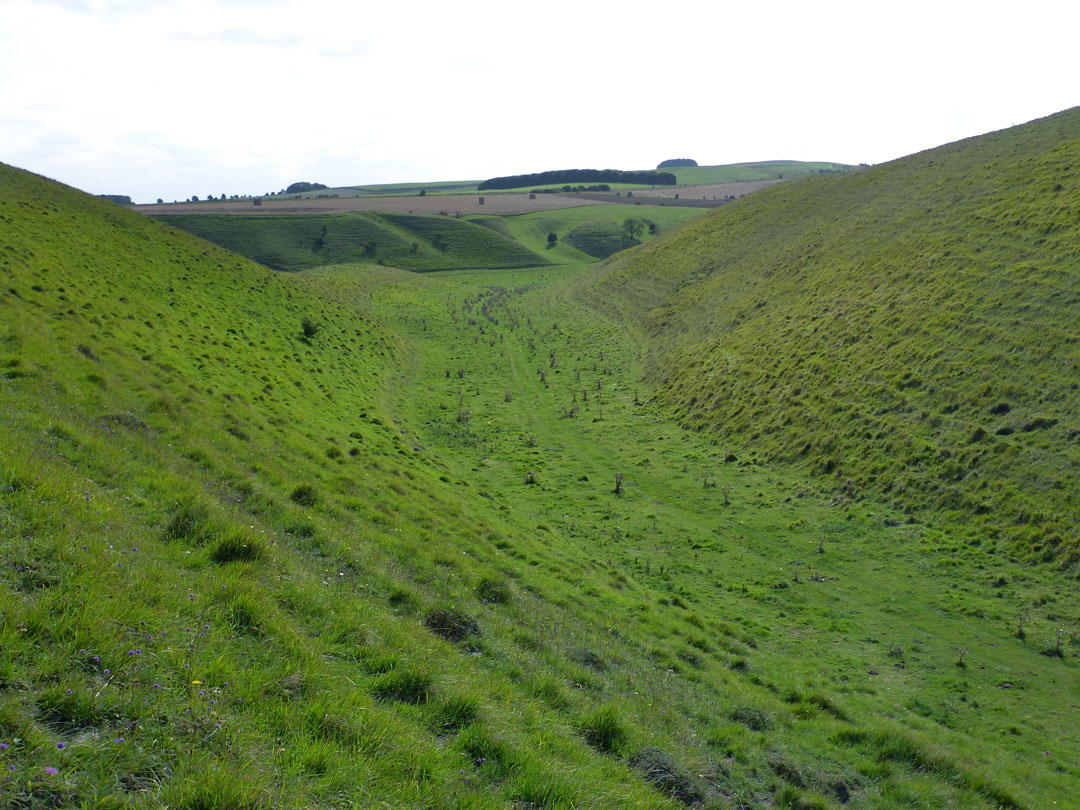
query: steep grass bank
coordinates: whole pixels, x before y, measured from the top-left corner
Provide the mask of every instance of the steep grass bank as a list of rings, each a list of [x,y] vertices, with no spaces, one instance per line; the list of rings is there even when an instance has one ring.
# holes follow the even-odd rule
[[[1080,111],[1072,110],[1026,125],[950,145],[859,172],[798,180],[761,191],[691,223],[678,233],[613,260],[580,280],[576,293],[636,324],[647,340],[650,378],[684,423],[761,457],[824,475],[849,496],[873,495],[924,518],[947,519],[971,545],[1002,549],[1078,571],[1080,548],[1072,491],[1080,453],[1080,338],[1073,327],[1080,312],[1080,181]]]

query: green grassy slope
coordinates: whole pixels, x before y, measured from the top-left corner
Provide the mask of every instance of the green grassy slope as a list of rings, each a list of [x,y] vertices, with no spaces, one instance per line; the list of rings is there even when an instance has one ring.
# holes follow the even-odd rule
[[[777,160],[723,165],[673,168],[664,170],[675,174],[680,185],[695,185],[789,178],[810,174],[827,173],[850,170],[855,167],[829,162],[811,162],[787,160]]]
[[[663,206],[605,205],[552,210],[520,215],[470,217],[470,221],[483,225],[513,238],[529,249],[544,256],[551,262],[561,264],[586,262],[596,258],[597,254],[579,250],[567,236],[580,229],[595,229],[604,233],[619,234],[627,217],[638,219],[646,226],[638,238],[644,242],[705,212],[705,209],[685,208]],[[548,233],[555,233],[559,238],[554,247],[548,247]],[[656,225],[655,233],[649,232],[649,223]],[[632,246],[637,242],[623,244],[619,249]],[[601,254],[601,259],[611,255],[609,251]]]
[[[332,264],[364,261],[419,271],[469,267],[520,267],[546,264],[547,260],[513,241],[463,220],[450,217],[363,212],[349,214],[277,216],[211,215],[162,215],[159,220],[208,240],[274,269],[293,271]]]
[[[1080,110],[1071,110],[1024,126],[957,143],[863,171],[795,181],[770,188],[691,223],[677,234],[610,262],[580,286],[579,293],[620,312],[648,335],[652,378],[685,423],[770,460],[790,462],[829,477],[846,494],[880,496],[911,512],[966,528],[968,542],[993,550],[998,542],[1026,556],[1035,555],[1076,572],[1080,558],[1080,535],[1075,518],[1074,473],[1080,461],[1079,343],[1074,325],[1080,312],[1080,189],[1075,168],[1080,160]]]
[[[515,528],[483,517],[485,499],[464,480],[456,480],[389,416],[387,403],[411,357],[408,347],[364,307],[373,289],[396,278],[391,270],[284,276],[110,205],[17,170],[0,166],[0,218],[4,222],[0,405],[5,430],[0,455],[0,805],[7,807],[100,806],[246,807],[377,806],[503,807],[514,801],[552,806],[671,806],[640,779],[583,743],[573,722],[590,708],[511,639],[537,612],[560,624],[558,608],[511,585],[498,540]],[[308,341],[300,328],[305,317],[322,325]],[[536,541],[514,539],[516,547],[533,554]],[[558,713],[536,695],[575,711]]]
[[[993,808],[1063,806],[1076,788],[1075,641],[1066,637],[1063,658],[1041,655],[1057,626],[1077,620],[1076,597],[1062,581],[1002,560],[989,572],[943,552],[942,536],[874,504],[853,504],[732,454],[637,396],[642,363],[634,333],[586,308],[558,285],[575,267],[426,276],[352,265],[282,275],[129,212],[16,170],[0,167],[0,369],[0,743],[0,806],[667,808],[705,806]],[[1035,601],[1025,640],[1014,638],[1013,609]],[[303,321],[321,325],[306,340]]]

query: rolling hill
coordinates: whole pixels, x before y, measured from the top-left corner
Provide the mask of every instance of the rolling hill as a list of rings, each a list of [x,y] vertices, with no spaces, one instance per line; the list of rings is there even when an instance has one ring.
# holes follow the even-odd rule
[[[1072,110],[1023,126],[956,143],[861,171],[794,181],[760,191],[579,279],[576,290],[638,327],[648,340],[650,378],[684,423],[771,461],[793,464],[826,477],[847,496],[872,495],[922,517],[933,514],[964,530],[962,545],[994,547],[1080,572],[1080,536],[1075,518],[1075,471],[1080,463],[1080,350],[1074,325],[1080,315],[1080,182],[1080,110]]]

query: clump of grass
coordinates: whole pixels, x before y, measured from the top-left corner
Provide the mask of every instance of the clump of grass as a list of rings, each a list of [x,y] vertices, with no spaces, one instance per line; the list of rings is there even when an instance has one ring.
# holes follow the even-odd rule
[[[319,501],[319,496],[315,487],[309,484],[300,484],[291,493],[290,498],[293,502],[301,506],[312,507],[316,505]]]
[[[445,640],[454,643],[459,642],[471,636],[480,635],[480,627],[474,619],[460,610],[448,608],[431,611],[424,616],[422,622],[425,627]]]
[[[393,701],[417,705],[427,703],[432,687],[432,682],[429,675],[410,668],[395,668],[383,675],[375,684],[372,689],[372,695],[381,700]]]
[[[266,550],[262,542],[240,530],[233,530],[221,535],[209,557],[215,562],[221,564],[233,562],[254,562],[265,556]]]
[[[477,721],[470,724],[462,729],[457,740],[456,747],[470,758],[473,765],[498,776],[504,776],[514,770],[520,769],[524,763],[514,750],[504,741],[492,735],[483,724]]]
[[[206,506],[193,498],[186,498],[179,503],[171,518],[167,524],[163,533],[163,538],[167,541],[184,541],[194,545],[203,545],[217,533],[217,527]]]
[[[478,701],[472,695],[454,695],[429,704],[428,724],[439,733],[458,731],[474,722],[478,715]]]
[[[730,715],[731,719],[745,726],[753,731],[764,732],[770,728],[771,723],[767,715],[760,710],[748,707],[738,707],[732,711]]]
[[[699,780],[685,768],[680,767],[671,755],[657,747],[647,747],[642,749],[630,759],[631,766],[640,772],[645,779],[671,798],[688,805],[695,805],[704,801],[705,793]]]
[[[484,577],[476,586],[475,593],[482,601],[490,603],[504,604],[510,602],[510,592],[508,587],[504,582],[490,578]]]
[[[587,744],[599,751],[617,756],[624,753],[629,743],[630,734],[615,708],[611,706],[602,706],[582,718],[577,725],[577,729]]]

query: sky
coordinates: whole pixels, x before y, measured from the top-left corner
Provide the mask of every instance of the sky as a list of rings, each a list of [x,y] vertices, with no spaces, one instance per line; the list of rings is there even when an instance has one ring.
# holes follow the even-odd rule
[[[1021,123],[1080,104],[1075,36],[1080,27],[1080,4],[1074,0],[888,2],[673,0],[546,0],[542,3],[472,0],[458,2],[277,0],[0,0],[0,160],[97,194],[127,194],[138,202],[277,191],[298,180],[332,186],[471,179],[565,168],[647,169],[668,158],[692,158],[702,165],[778,159],[879,163],[952,141]]]

